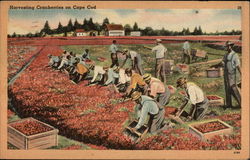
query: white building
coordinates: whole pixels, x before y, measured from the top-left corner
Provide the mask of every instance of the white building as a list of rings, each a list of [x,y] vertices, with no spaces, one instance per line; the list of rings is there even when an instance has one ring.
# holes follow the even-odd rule
[[[87,32],[83,29],[76,29],[75,31],[75,35],[78,36],[87,36]]]
[[[130,36],[141,36],[141,32],[139,31],[132,31],[130,34]]]
[[[108,36],[124,36],[125,34],[125,32],[123,26],[118,24],[106,24],[105,35]]]

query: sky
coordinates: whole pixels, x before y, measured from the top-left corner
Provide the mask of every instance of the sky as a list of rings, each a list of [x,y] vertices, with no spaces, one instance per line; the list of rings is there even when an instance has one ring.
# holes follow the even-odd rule
[[[180,31],[184,28],[189,28],[191,32],[197,26],[201,26],[203,32],[229,31],[233,30],[241,30],[241,10],[233,9],[164,9],[90,9],[83,9],[81,10],[73,9],[9,9],[9,13],[8,34],[12,34],[14,31],[18,34],[34,33],[41,30],[44,25],[46,20],[48,20],[49,24],[52,29],[57,28],[59,21],[60,21],[62,25],[67,25],[70,18],[74,24],[76,18],[81,25],[85,17],[87,19],[92,18],[94,23],[96,22],[101,24],[104,18],[108,18],[110,23],[120,24],[124,25],[129,23],[132,27],[136,21],[140,28],[151,27],[154,29],[160,29],[164,28],[168,30]]]

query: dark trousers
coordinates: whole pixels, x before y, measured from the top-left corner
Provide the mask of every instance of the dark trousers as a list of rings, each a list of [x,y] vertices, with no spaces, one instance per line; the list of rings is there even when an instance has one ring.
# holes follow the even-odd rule
[[[228,74],[227,72],[225,76],[224,74],[224,79],[225,89],[226,99],[225,103],[226,107],[232,107],[232,96],[234,97],[240,107],[241,105],[241,95],[237,87],[236,88],[235,75],[228,75]]]
[[[154,115],[150,115],[150,118],[148,123],[149,131],[150,133],[154,133],[158,131],[163,127],[164,127],[165,123],[164,125],[165,115],[165,111],[163,107],[161,110],[160,108],[158,114]]]
[[[209,102],[207,98],[205,98],[205,100],[201,102],[194,105],[192,105],[191,114],[193,114],[193,119],[195,120],[199,120],[203,118],[207,112],[209,106]]]
[[[70,74],[70,79],[76,83],[78,83],[85,78],[88,74],[89,73],[79,74],[78,72],[74,72],[76,73]]]
[[[186,63],[186,58],[187,60],[187,64],[190,64],[190,55],[189,55],[185,53],[184,52],[182,59],[182,63]]]
[[[158,58],[160,59],[156,59],[156,63],[155,68],[156,74],[155,74],[157,78],[160,78],[162,82],[166,83],[166,76],[165,72],[166,74],[165,67],[165,59],[163,58]]]
[[[116,65],[117,66],[119,66],[118,58],[117,53],[111,53],[111,57],[112,63],[110,67],[111,68]]]

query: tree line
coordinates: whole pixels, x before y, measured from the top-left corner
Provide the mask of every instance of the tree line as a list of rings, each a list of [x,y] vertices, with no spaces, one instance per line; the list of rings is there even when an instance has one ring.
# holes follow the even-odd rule
[[[95,23],[94,23],[92,17],[88,20],[85,18],[82,23],[79,23],[77,19],[75,19],[74,24],[71,19],[69,20],[67,26],[63,26],[60,21],[58,27],[54,29],[51,29],[51,28],[48,21],[45,22],[44,26],[40,31],[40,32],[33,33],[29,33],[25,35],[16,34],[15,31],[12,35],[8,34],[8,37],[41,37],[46,35],[63,34],[63,36],[67,36],[68,32],[73,32],[77,29],[83,29],[86,31],[97,31],[98,35],[100,35],[105,29],[105,25],[110,23],[108,18],[105,18],[102,23],[103,24]],[[236,30],[220,32],[216,31],[217,32],[209,32],[211,33],[204,32],[200,26],[195,27],[193,31],[192,30],[191,32],[189,28],[183,28],[182,31],[176,31],[168,30],[164,28],[160,29],[154,29],[151,27],[140,28],[136,22],[135,22],[133,26],[129,24],[124,25],[124,27],[125,35],[129,35],[133,31],[140,31],[142,36],[175,36],[196,35],[240,35],[243,33],[239,30]]]

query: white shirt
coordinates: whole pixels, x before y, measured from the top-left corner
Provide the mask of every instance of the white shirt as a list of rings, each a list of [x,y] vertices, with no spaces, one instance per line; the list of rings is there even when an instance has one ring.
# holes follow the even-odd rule
[[[185,50],[189,50],[190,48],[189,42],[187,40],[185,43],[184,41],[183,48]]]
[[[186,89],[189,96],[189,98],[192,104],[200,103],[200,102],[204,101],[205,97],[204,99],[204,94],[201,88],[199,87],[195,84],[191,82],[187,82],[187,89]]]
[[[163,58],[165,57],[165,52],[167,52],[167,48],[164,47],[166,46],[164,46],[160,43],[152,49],[152,52],[156,54],[156,59]]]
[[[125,70],[121,68],[120,70],[119,68],[119,83],[123,84],[129,81],[130,81],[131,78],[129,77],[125,74]]]
[[[132,60],[134,60],[135,56],[136,58],[138,53],[134,51],[129,51],[129,53],[131,57]]]
[[[68,59],[65,57],[63,57],[59,67],[57,68],[60,69],[65,65],[68,65]]]
[[[101,74],[102,75],[106,73],[106,72],[103,68],[102,66],[95,66],[94,69],[94,75],[91,81],[92,82],[94,82],[98,75],[99,74]]]

